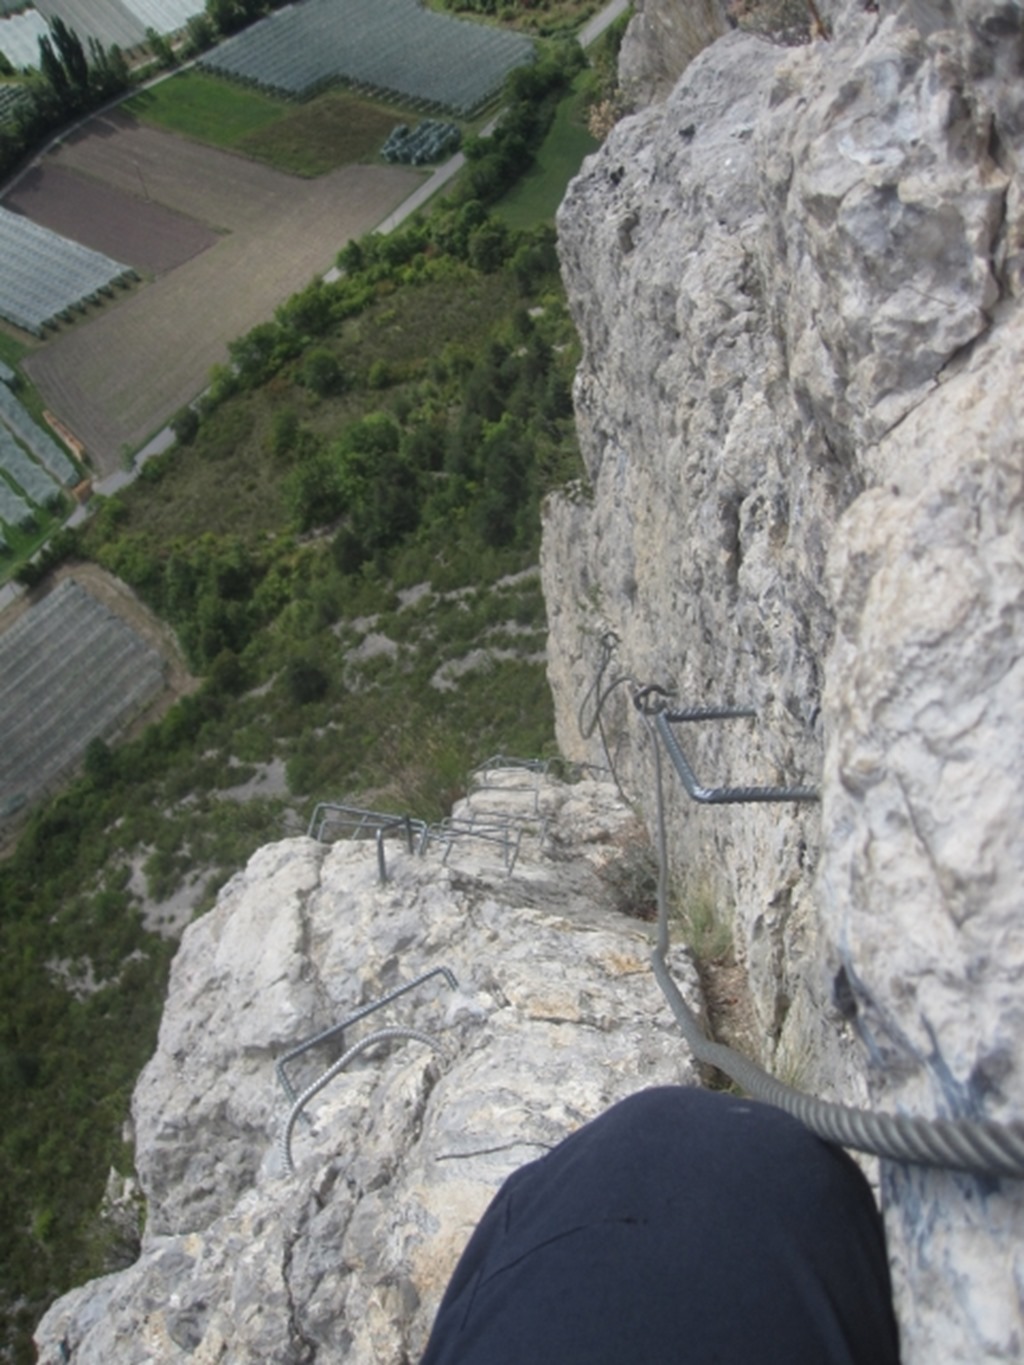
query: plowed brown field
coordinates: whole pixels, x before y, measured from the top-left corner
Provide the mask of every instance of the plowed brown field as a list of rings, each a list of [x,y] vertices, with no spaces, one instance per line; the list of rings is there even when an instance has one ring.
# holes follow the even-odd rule
[[[193,219],[151,201],[140,201],[104,183],[59,167],[49,159],[44,167],[33,167],[4,199],[4,207],[147,274],[159,275],[179,266],[219,240],[216,232]]]
[[[131,213],[144,214],[154,204],[174,211],[191,234],[197,222],[218,235],[214,244],[157,279],[54,337],[23,365],[51,408],[82,440],[100,476],[120,468],[124,450],[134,450],[205,386],[212,366],[227,360],[227,342],[270,317],[279,303],[328,268],[345,240],[371,229],[418,187],[420,174],[395,167],[353,165],[310,180],[284,174],[244,158],[145,127],[123,114],[94,119],[44,161],[44,170],[59,169],[68,194],[88,177],[91,212],[95,212],[95,183],[111,188],[111,240],[105,250],[117,259],[130,260],[129,251],[118,252],[114,227],[121,221],[126,241],[138,238]]]

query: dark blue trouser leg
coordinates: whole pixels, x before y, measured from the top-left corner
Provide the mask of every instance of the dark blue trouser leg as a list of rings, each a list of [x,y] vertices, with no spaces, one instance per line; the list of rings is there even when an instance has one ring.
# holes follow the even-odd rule
[[[778,1110],[736,1097],[683,1088],[646,1090],[613,1107],[541,1159],[514,1173],[499,1192],[468,1243],[442,1303],[421,1365],[897,1365],[898,1347],[882,1226],[867,1184],[854,1162]]]

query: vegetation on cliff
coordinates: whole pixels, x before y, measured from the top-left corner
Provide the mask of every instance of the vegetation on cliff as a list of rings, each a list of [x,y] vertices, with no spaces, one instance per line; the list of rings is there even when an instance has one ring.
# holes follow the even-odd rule
[[[231,348],[232,365],[218,372],[201,404],[178,415],[176,448],[146,464],[136,484],[105,502],[83,531],[61,533],[48,562],[87,557],[121,575],[175,630],[202,685],[141,736],[115,749],[94,742],[82,777],[30,820],[14,854],[0,865],[0,1079],[6,1122],[0,1145],[0,1197],[5,1228],[0,1280],[8,1291],[1,1336],[14,1361],[31,1360],[30,1326],[52,1295],[124,1256],[98,1212],[109,1166],[131,1169],[122,1129],[135,1076],[153,1046],[177,921],[209,906],[222,883],[263,843],[302,830],[315,799],[346,799],[434,818],[446,812],[472,764],[497,750],[536,754],[552,744],[550,699],[543,672],[544,609],[536,573],[540,497],[578,471],[569,386],[578,351],[560,290],[551,225],[512,231],[464,187],[435,214],[385,238],[369,237],[345,249],[340,280],[312,284]],[[549,113],[562,93],[552,84]]]

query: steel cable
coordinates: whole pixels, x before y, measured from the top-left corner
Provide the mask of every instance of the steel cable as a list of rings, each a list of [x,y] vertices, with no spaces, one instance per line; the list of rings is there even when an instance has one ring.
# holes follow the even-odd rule
[[[823,1140],[881,1157],[980,1175],[1024,1178],[1024,1124],[1001,1125],[990,1121],[953,1120],[887,1115],[828,1102],[784,1084],[740,1052],[707,1038],[697,1018],[680,993],[669,969],[667,838],[659,737],[646,713],[640,711],[652,740],[655,768],[659,870],[657,896],[658,912],[656,946],[651,958],[655,977],[697,1062],[718,1068],[753,1097],[787,1111]]]
[[[290,1111],[281,1135],[280,1150],[284,1169],[290,1174],[295,1173],[291,1152],[291,1145],[293,1129],[306,1104],[317,1094],[356,1057],[376,1043],[399,1038],[406,1038],[421,1042],[439,1052],[444,1051],[436,1039],[421,1030],[405,1027],[386,1027],[369,1034],[351,1047],[324,1073],[307,1087],[296,1099]]]
[[[627,800],[612,759],[602,719],[603,709],[611,693],[624,684],[636,685],[635,679],[629,674],[618,675],[602,692],[602,680],[619,641],[615,631],[604,631],[601,637],[602,657],[594,680],[578,707],[577,722],[580,735],[585,740],[589,740],[597,729],[608,766],[620,798]],[[584,720],[584,713],[591,697],[595,697],[593,718],[588,724]]]

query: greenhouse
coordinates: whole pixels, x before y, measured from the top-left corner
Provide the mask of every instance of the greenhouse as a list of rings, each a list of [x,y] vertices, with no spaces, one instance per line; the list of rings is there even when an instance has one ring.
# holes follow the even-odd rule
[[[0,522],[12,528],[29,528],[35,523],[35,516],[32,509],[26,501],[11,488],[4,478],[0,476]]]
[[[25,103],[27,96],[25,86],[18,84],[1,84],[0,89],[0,124],[11,120],[18,106]]]
[[[513,32],[436,13],[411,0],[308,0],[303,4],[278,11],[223,43],[199,63],[210,71],[292,98],[306,98],[339,79],[367,91],[468,116],[492,99],[511,70],[534,60],[533,41]]]
[[[0,426],[8,428],[35,457],[58,483],[70,486],[77,482],[78,475],[72,462],[52,438],[38,426],[24,407],[5,385],[0,385]]]
[[[42,467],[29,457],[15,440],[6,426],[0,426],[0,470],[19,486],[23,494],[33,503],[40,507],[48,507],[60,497],[60,486]]]
[[[19,215],[0,208],[0,257],[6,266],[0,278],[0,315],[15,325],[36,335],[42,335],[46,326],[111,289],[113,284],[136,276],[131,268],[34,223]]]
[[[45,18],[35,10],[28,11],[0,19],[0,50],[15,69],[34,68],[39,65],[39,39],[49,33],[49,27]]]
[[[121,5],[132,13],[144,29],[152,28],[161,33],[174,32],[185,27],[189,19],[205,11],[205,0],[120,0]]]
[[[0,812],[39,795],[81,757],[93,738],[110,738],[164,688],[162,658],[120,618],[70,578],[60,583],[44,600],[31,608],[0,639],[0,707],[5,717],[5,742],[0,751]]]

